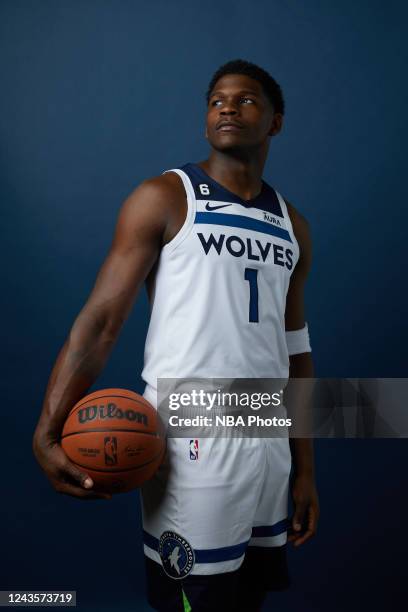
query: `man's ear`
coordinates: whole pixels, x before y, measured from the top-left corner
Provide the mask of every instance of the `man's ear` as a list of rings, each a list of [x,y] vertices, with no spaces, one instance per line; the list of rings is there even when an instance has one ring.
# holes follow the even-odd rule
[[[205,132],[205,138],[208,139],[208,130],[206,125]]]
[[[272,122],[271,127],[268,133],[269,136],[274,136],[280,132],[282,128],[283,124],[283,115],[280,113],[274,113]]]

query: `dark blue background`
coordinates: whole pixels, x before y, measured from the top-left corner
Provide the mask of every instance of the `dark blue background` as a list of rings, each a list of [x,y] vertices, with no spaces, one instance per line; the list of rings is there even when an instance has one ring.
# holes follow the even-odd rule
[[[405,377],[406,365],[408,295],[405,279],[407,206],[406,157],[407,128],[406,35],[407,4],[402,1],[226,1],[222,2],[52,1],[12,1],[0,2],[0,60],[1,66],[0,133],[3,270],[2,469],[0,589],[77,589],[81,610],[146,610],[137,492],[106,502],[84,503],[54,494],[31,456],[31,439],[50,369],[75,317],[85,301],[108,248],[120,203],[140,181],[177,165],[206,158],[208,150],[204,135],[204,93],[213,71],[223,62],[239,56],[261,64],[281,83],[288,104],[283,132],[273,141],[264,175],[310,220],[314,241],[314,265],[307,290],[307,312],[317,376]],[[401,544],[405,535],[407,446],[404,440],[316,441],[317,475],[322,508],[318,537],[289,555],[294,583],[292,591],[272,596],[266,609],[315,611],[338,610],[383,610],[402,593],[406,582],[406,553]],[[142,390],[140,375],[148,313],[146,297],[142,294],[96,387],[116,386]]]

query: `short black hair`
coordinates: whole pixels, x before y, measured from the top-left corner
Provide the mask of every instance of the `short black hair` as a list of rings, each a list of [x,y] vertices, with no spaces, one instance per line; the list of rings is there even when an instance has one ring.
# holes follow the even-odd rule
[[[262,68],[255,64],[245,60],[239,59],[235,59],[223,64],[214,74],[209,84],[206,96],[207,106],[212,91],[217,81],[224,76],[230,74],[240,74],[248,76],[258,81],[261,85],[265,94],[270,101],[276,113],[284,114],[285,110],[285,104],[282,91],[280,86],[270,74]]]

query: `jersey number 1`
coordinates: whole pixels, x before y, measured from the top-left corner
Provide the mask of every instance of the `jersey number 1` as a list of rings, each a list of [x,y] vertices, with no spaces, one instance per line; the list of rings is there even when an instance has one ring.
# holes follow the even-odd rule
[[[258,283],[257,279],[258,271],[259,270],[250,268],[245,268],[245,274],[244,278],[249,282],[249,289],[250,293],[249,304],[249,322],[259,322],[258,303]]]

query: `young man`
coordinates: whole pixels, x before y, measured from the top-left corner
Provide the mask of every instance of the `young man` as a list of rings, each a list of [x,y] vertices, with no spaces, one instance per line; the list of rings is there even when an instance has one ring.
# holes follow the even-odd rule
[[[312,377],[313,371],[303,300],[304,286],[311,260],[311,243],[306,220],[261,178],[271,138],[281,130],[284,112],[282,92],[275,80],[259,66],[238,59],[222,66],[212,78],[207,95],[208,106],[206,136],[212,149],[208,160],[189,164],[143,182],[125,201],[120,212],[112,247],[99,273],[91,295],[78,316],[53,368],[34,440],[35,455],[57,491],[83,498],[108,497],[92,491],[93,481],[68,460],[58,442],[67,413],[97,379],[142,284],[146,284],[152,307],[142,376],[146,383],[145,397],[157,407],[157,378],[265,378]],[[319,511],[315,485],[312,443],[303,439],[248,439],[196,440],[168,439],[168,458],[154,479],[142,487],[144,540],[149,602],[155,609],[177,611],[189,606],[194,610],[260,610],[268,590],[287,588],[289,582],[286,560],[286,541],[299,545],[315,534]],[[295,510],[291,523],[287,518],[287,497],[293,458],[291,489]]]

